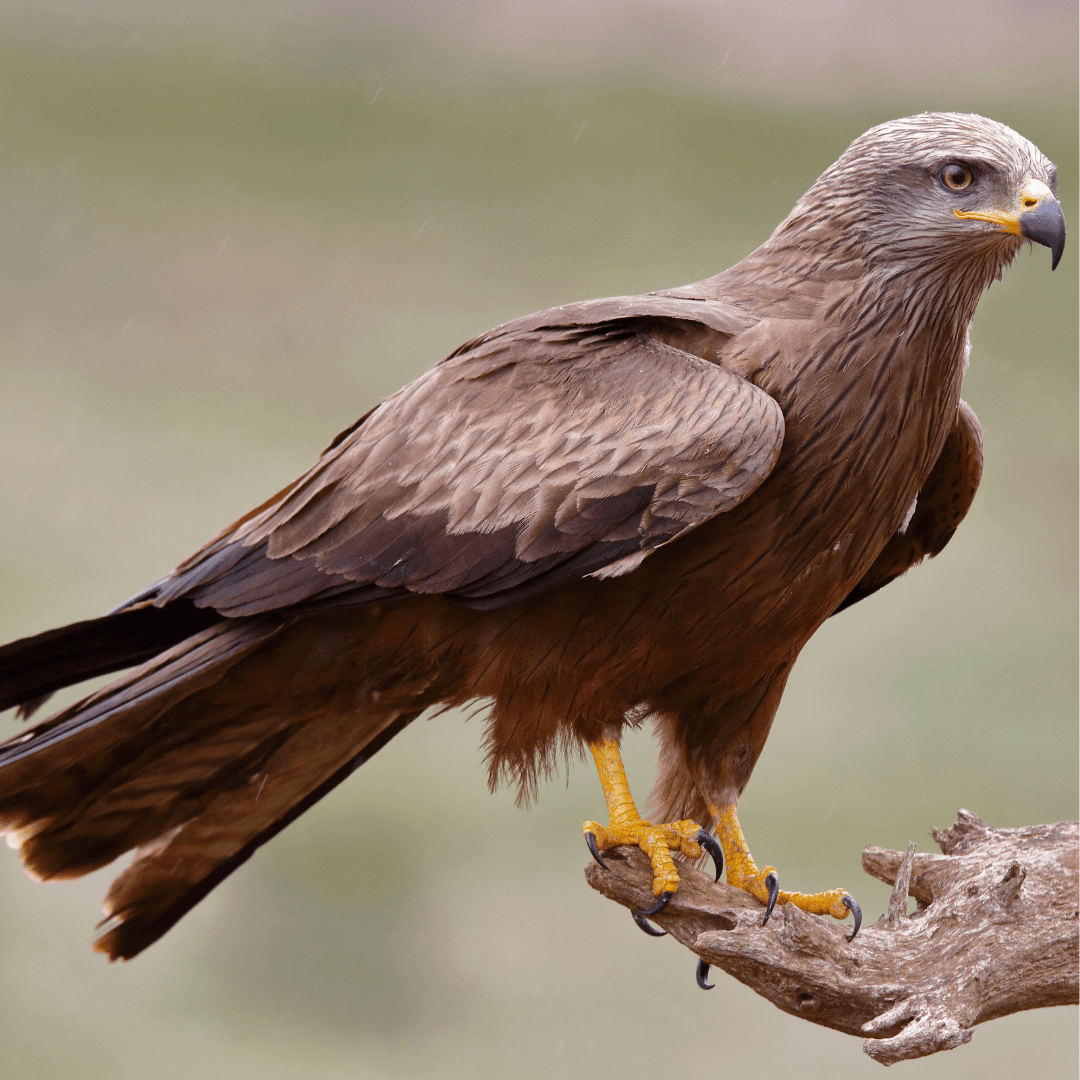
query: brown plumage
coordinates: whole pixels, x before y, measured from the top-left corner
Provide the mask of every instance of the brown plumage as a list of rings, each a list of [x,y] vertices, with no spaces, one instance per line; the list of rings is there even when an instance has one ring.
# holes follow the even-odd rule
[[[0,821],[20,847],[27,871],[43,879],[81,875],[136,847],[136,862],[114,883],[105,904],[114,921],[97,946],[114,958],[137,954],[280,829],[354,770],[426,708],[490,700],[488,744],[491,783],[508,776],[529,796],[552,761],[651,716],[663,747],[655,801],[664,821],[736,803],[763,746],[793,661],[821,622],[943,548],[970,506],[981,472],[981,439],[975,415],[959,399],[970,322],[979,296],[1030,237],[1059,249],[1049,191],[1032,208],[1018,203],[1027,181],[1055,187],[1054,166],[1016,132],[978,116],[928,113],[875,128],[853,143],[762,246],[726,273],[670,292],[568,305],[509,323],[473,340],[341,434],[306,474],[112,614],[0,649],[0,705],[32,709],[54,688],[133,664],[142,665],[0,748]],[[957,162],[969,175],[962,189],[948,184],[943,171]],[[959,218],[991,208],[999,218]],[[1000,224],[1010,212],[1024,233]]]

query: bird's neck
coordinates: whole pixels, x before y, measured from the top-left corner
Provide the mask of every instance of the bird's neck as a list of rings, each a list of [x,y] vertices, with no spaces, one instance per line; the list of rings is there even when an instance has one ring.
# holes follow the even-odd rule
[[[721,299],[767,318],[827,317],[853,327],[893,327],[911,340],[932,340],[950,356],[961,355],[980,296],[1012,260],[1018,248],[991,243],[980,253],[965,252],[965,258],[928,257],[924,251],[905,250],[901,243],[887,252],[876,250],[868,256],[863,245],[852,235],[845,237],[812,221],[779,231],[734,267],[698,284],[701,296]]]

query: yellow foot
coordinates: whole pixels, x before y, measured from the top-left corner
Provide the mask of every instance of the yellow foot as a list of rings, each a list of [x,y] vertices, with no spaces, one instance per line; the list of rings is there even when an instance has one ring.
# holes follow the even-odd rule
[[[707,850],[717,863],[716,876],[718,880],[723,866],[723,853],[716,841],[695,822],[690,820],[655,825],[636,817],[606,826],[591,821],[583,823],[583,831],[590,851],[597,863],[608,869],[600,853],[621,845],[637,845],[648,855],[654,874],[653,893],[658,899],[651,907],[631,914],[641,929],[653,936],[662,936],[664,932],[656,930],[644,920],[648,917],[658,914],[667,904],[678,888],[679,876],[670,852],[677,851],[691,859],[699,859]]]
[[[748,892],[767,907],[762,926],[766,923],[776,905],[791,904],[811,914],[826,915],[842,920],[850,913],[854,915],[854,928],[848,940],[853,940],[861,925],[861,909],[853,897],[844,889],[834,889],[819,893],[807,894],[779,890],[778,875],[773,867],[758,868],[750,854],[733,805],[721,809],[710,804],[710,809],[716,821],[718,837],[727,862],[727,883]]]
[[[584,823],[583,830],[592,855],[600,865],[607,869],[600,853],[623,844],[639,846],[648,856],[653,870],[653,893],[658,900],[648,909],[632,913],[635,921],[643,930],[655,936],[663,936],[645,921],[646,917],[660,913],[678,888],[679,876],[670,852],[677,851],[691,859],[698,859],[707,850],[716,862],[717,880],[723,867],[723,853],[716,841],[695,822],[688,820],[656,825],[640,818],[630,794],[617,742],[611,740],[590,745],[608,806],[611,825],[605,826],[593,821]]]
[[[637,845],[649,856],[654,874],[653,892],[655,896],[676,891],[679,881],[679,876],[670,852],[677,851],[691,859],[698,859],[715,843],[695,821],[687,820],[653,826],[651,822],[639,818],[607,827],[591,821],[584,823],[583,830],[590,850],[597,861],[604,866],[600,853],[620,845]]]

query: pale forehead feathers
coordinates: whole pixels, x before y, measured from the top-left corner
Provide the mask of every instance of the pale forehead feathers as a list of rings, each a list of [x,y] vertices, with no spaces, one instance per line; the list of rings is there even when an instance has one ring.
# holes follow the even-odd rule
[[[887,166],[912,166],[932,169],[948,160],[955,160],[986,163],[1014,179],[1054,177],[1054,167],[1034,144],[1006,125],[975,114],[949,113],[924,113],[877,125],[855,140],[837,162],[835,167],[839,172],[868,161]]]

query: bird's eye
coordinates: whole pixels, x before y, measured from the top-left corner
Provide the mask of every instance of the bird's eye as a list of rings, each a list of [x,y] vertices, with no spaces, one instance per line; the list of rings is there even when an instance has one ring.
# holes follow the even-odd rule
[[[939,174],[941,182],[951,190],[963,190],[971,184],[973,178],[970,170],[964,166],[956,163],[945,165]]]

